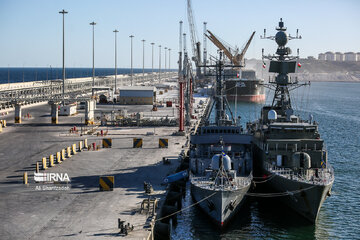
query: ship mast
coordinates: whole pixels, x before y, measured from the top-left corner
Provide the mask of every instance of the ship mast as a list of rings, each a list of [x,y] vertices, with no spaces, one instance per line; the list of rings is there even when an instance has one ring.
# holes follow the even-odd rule
[[[232,112],[228,101],[224,92],[224,82],[225,78],[224,69],[227,67],[235,68],[233,67],[241,67],[243,66],[225,65],[224,63],[223,56],[224,52],[220,51],[220,56],[215,65],[207,65],[207,67],[215,67],[215,75],[216,79],[215,86],[215,93],[212,99],[211,106],[206,117],[208,122],[211,113],[215,105],[215,125],[220,126],[227,126],[236,124],[235,121],[234,116]],[[226,113],[226,109],[230,113],[231,117],[230,120]],[[214,75],[208,74],[206,76],[212,76]]]
[[[275,40],[278,45],[276,55],[272,55],[264,56],[264,49],[262,49],[262,58],[270,60],[270,65],[269,72],[278,73],[274,81],[265,86],[271,88],[275,90],[274,97],[272,103],[272,107],[281,110],[284,114],[288,110],[292,111],[292,108],[290,94],[289,92],[294,89],[307,84],[298,84],[297,78],[293,81],[288,74],[295,72],[297,60],[299,59],[299,48],[297,51],[297,56],[290,56],[291,52],[292,53],[290,48],[285,46],[289,40],[296,39],[301,39],[301,36],[298,35],[298,29],[295,37],[291,36],[286,33],[287,28],[285,28],[281,17],[280,19],[279,26],[275,29],[278,31],[275,36],[266,37],[266,29],[264,29],[264,35],[260,38],[265,39]]]

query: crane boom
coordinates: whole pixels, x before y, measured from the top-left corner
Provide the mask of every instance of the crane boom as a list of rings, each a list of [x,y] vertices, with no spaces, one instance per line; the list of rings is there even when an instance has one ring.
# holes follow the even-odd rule
[[[234,58],[230,51],[226,48],[220,40],[209,30],[207,30],[208,34],[205,35],[209,38],[210,41],[214,43],[214,45],[218,47],[219,49],[223,51],[225,55],[229,58],[230,61],[234,63],[233,60]]]
[[[201,55],[200,51],[201,51],[200,47],[200,43],[198,40],[196,32],[195,27],[192,9],[191,2],[191,0],[187,0],[187,10],[189,26],[190,35],[192,46],[193,59],[197,68],[196,70],[198,77],[201,73],[200,72],[201,59]]]
[[[248,48],[249,47],[252,40],[256,32],[257,31],[254,31],[246,44],[241,53],[236,55],[235,57],[238,63],[241,63],[243,60],[246,52]]]

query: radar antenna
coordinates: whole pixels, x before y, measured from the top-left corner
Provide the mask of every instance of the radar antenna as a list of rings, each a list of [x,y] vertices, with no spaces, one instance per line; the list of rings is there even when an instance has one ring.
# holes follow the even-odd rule
[[[290,48],[285,46],[289,40],[298,39],[302,38],[298,33],[298,28],[295,37],[291,36],[286,33],[287,28],[284,27],[284,23],[280,17],[280,21],[278,27],[276,27],[277,32],[275,36],[266,36],[266,29],[264,29],[264,35],[260,39],[266,39],[275,40],[278,46],[277,50],[275,55],[264,56],[264,49],[262,49],[262,58],[263,62],[265,59],[270,60],[270,65],[269,72],[276,73],[275,81],[269,81],[269,84],[265,84],[265,86],[275,91],[274,96],[272,103],[272,107],[276,107],[277,109],[282,110],[283,113],[290,109],[292,110],[291,101],[289,91],[304,85],[308,85],[310,83],[299,83],[297,79],[293,80],[287,75],[290,73],[295,73],[296,65],[299,58],[299,49],[297,49],[297,56],[291,56],[292,52]]]

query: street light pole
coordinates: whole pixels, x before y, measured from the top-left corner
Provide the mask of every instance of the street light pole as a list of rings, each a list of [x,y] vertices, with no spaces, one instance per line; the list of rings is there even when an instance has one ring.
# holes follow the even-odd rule
[[[161,79],[161,45],[159,45],[159,83]]]
[[[167,60],[167,56],[166,58],[167,54],[166,55],[167,52],[167,47],[164,48],[165,62],[164,60],[165,64],[164,70],[165,76],[166,78],[166,72],[167,66],[166,68]]]
[[[154,74],[154,67],[153,63],[154,59],[154,44],[156,43],[151,43],[152,47],[152,74]]]
[[[168,70],[170,73],[170,57],[171,49],[169,47],[168,51],[169,49],[169,56],[167,57],[169,57]]]
[[[63,75],[62,73],[63,77],[63,83],[62,90],[63,100],[62,104],[65,105],[65,46],[64,29],[64,18],[65,14],[69,13],[63,9],[63,10],[58,13],[63,14]]]
[[[131,35],[129,36],[131,39],[131,87],[133,84],[133,37],[135,36]]]
[[[115,33],[115,76],[114,91],[114,95],[116,94],[117,88],[117,33],[119,32],[116,28],[113,32]]]
[[[144,46],[146,40],[144,39],[140,41],[144,42],[143,43],[143,78],[144,76],[144,55],[145,53],[144,48],[145,44]]]
[[[92,29],[93,41],[93,52],[92,61],[93,65],[92,69],[93,67],[92,72],[92,97],[94,97],[94,93],[95,81],[95,75],[94,60],[95,56],[94,58],[94,27],[96,24],[95,22],[91,22],[90,25],[92,25]]]

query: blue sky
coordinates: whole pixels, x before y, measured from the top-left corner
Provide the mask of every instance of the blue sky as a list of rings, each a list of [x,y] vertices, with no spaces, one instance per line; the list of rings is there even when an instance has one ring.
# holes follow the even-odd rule
[[[154,57],[154,66],[158,68],[158,44],[171,48],[171,65],[174,69],[178,55],[179,21],[184,20],[184,29],[188,32],[188,26],[186,10],[186,0],[106,0],[100,1],[79,0],[0,0],[0,67],[47,67],[51,65],[55,67],[62,67],[62,15],[57,12],[65,8],[69,13],[65,16],[66,60],[66,67],[92,67],[92,31],[89,23],[93,21],[97,22],[95,29],[95,67],[114,67],[114,28],[118,29],[118,67],[130,67],[130,40],[129,35],[133,34],[134,67],[142,67],[142,39],[146,39],[145,50],[145,67],[151,68],[151,42],[155,42]],[[207,0],[192,0],[193,10],[196,23],[198,36],[202,43],[203,21],[209,22],[207,28],[232,45],[242,47],[253,31],[257,31],[255,37],[247,53],[246,58],[261,58],[261,48],[265,48],[265,53],[273,53],[275,49],[275,43],[268,40],[260,40],[259,36],[266,27],[268,35],[275,32],[275,27],[282,16],[289,33],[295,34],[297,27],[304,40],[292,40],[289,45],[296,53],[296,48],[300,48],[300,57],[315,56],[321,52],[330,51],[360,51],[360,33],[359,29],[360,17],[360,1],[354,0],[323,0],[283,1]],[[208,51],[214,55],[216,48],[208,40]],[[162,50],[162,62],[164,62],[164,50]],[[190,38],[187,43],[190,52]]]

